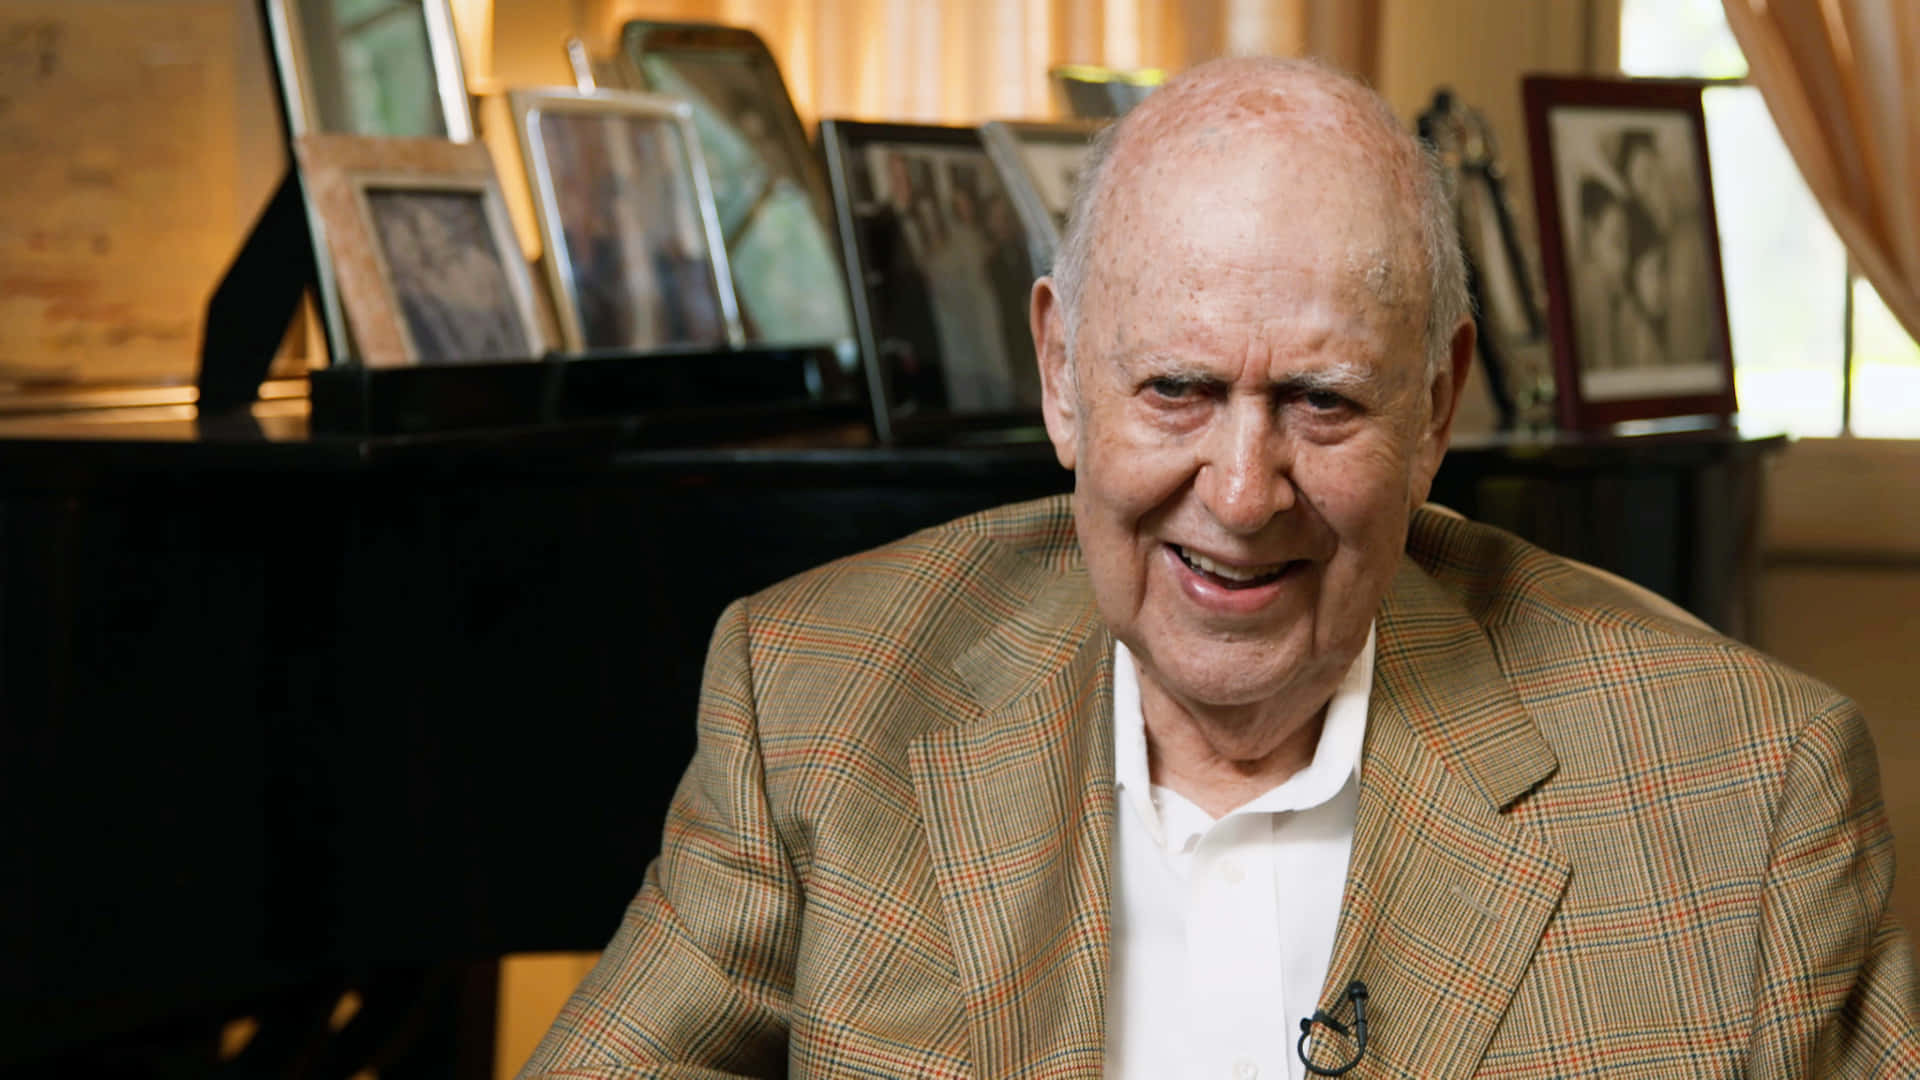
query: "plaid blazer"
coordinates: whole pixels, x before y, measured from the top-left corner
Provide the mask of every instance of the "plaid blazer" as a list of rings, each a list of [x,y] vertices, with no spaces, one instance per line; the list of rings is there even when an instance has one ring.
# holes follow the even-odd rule
[[[1352,1077],[1920,1076],[1912,947],[1885,910],[1894,867],[1872,748],[1857,709],[1844,698],[1738,644],[1658,614],[1618,587],[1498,531],[1422,510],[1382,611],[1349,879],[1322,1006],[1345,1018],[1339,990],[1356,977],[1370,985],[1370,1045]],[[806,574],[729,607],[713,637],[699,719],[699,748],[676,795],[662,848],[609,947],[528,1064],[524,1076],[1097,1077],[1102,1070],[1113,796],[1110,638],[1095,614],[1064,497],[975,515]],[[1345,1047],[1321,1030],[1316,1061],[1343,1061]]]

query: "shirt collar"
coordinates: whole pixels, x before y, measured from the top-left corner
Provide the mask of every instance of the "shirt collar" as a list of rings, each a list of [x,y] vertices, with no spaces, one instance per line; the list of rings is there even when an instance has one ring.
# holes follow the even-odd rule
[[[1370,625],[1365,644],[1328,702],[1324,724],[1311,763],[1284,782],[1238,809],[1235,813],[1299,811],[1330,801],[1358,771],[1374,671],[1376,628]],[[1113,669],[1116,784],[1148,825],[1157,843],[1165,844],[1163,822],[1153,799],[1138,675],[1131,654],[1116,637]]]

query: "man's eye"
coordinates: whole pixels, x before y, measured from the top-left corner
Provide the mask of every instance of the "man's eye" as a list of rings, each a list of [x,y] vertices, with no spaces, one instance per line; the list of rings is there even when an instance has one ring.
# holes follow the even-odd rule
[[[1306,402],[1315,411],[1330,412],[1342,409],[1347,406],[1346,400],[1338,393],[1327,390],[1312,390],[1303,395]]]
[[[1195,386],[1189,381],[1164,377],[1150,380],[1146,386],[1150,391],[1160,397],[1170,399],[1180,399],[1190,396]]]

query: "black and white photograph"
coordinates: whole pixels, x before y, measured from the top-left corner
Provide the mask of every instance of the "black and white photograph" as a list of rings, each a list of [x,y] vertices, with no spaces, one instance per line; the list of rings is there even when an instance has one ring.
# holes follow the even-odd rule
[[[482,191],[442,191],[369,186],[364,193],[384,269],[417,359],[422,364],[525,358],[532,353],[507,272],[496,246]]]
[[[1671,403],[1632,407],[1638,414],[1673,415],[1733,395],[1724,298],[1698,87],[1626,84],[1627,100],[1562,100],[1538,107],[1548,160],[1544,169],[1536,146],[1536,197],[1540,207],[1551,299],[1556,307],[1556,348],[1567,354],[1579,404],[1604,408],[1621,403]],[[1714,405],[1701,411],[1730,411]]]
[[[627,63],[649,90],[687,102],[710,174],[715,210],[728,255],[740,317],[747,340],[771,343],[825,343],[851,340],[853,332],[846,292],[819,286],[841,276],[827,201],[806,137],[773,58],[753,32],[737,28],[640,22],[629,23],[622,34]]]
[[[512,95],[536,198],[564,342],[572,352],[723,346],[735,339],[733,297],[685,105],[659,97],[619,92],[534,91]]]
[[[833,123],[828,133],[845,176],[855,258],[871,325],[872,348],[893,419],[1022,413],[1039,407],[1039,381],[1027,324],[1027,301],[1035,274],[1024,230],[1007,189],[975,133],[969,130]]]

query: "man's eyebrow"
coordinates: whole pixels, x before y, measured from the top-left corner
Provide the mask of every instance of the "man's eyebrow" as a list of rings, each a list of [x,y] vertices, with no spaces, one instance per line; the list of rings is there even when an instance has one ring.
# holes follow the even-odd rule
[[[1329,391],[1350,394],[1367,387],[1375,381],[1371,374],[1362,366],[1351,362],[1341,362],[1327,367],[1291,373],[1271,381],[1270,386],[1277,391],[1289,394]]]
[[[1303,370],[1283,374],[1266,382],[1267,391],[1285,396],[1322,391],[1352,395],[1377,381],[1370,368],[1357,362],[1342,360]],[[1123,359],[1122,366],[1130,379],[1149,379],[1195,386],[1224,386],[1233,380],[1204,364],[1172,354],[1157,352],[1144,352]]]

